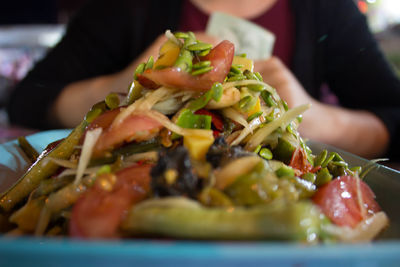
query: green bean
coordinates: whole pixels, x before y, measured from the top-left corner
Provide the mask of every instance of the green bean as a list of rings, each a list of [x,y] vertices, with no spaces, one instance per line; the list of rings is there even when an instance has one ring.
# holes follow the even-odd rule
[[[332,161],[328,164],[328,167],[327,167],[332,176],[335,177],[348,175],[348,167],[339,166],[334,164],[336,162]]]
[[[20,136],[19,138],[18,136],[18,144],[19,146],[25,154],[31,163],[34,163],[37,159],[39,155],[35,148],[32,147],[32,146],[24,136]]]
[[[247,118],[248,123],[249,122],[253,120],[253,119],[258,117],[262,115],[264,113],[261,111],[254,113]]]
[[[328,154],[327,150],[324,150],[315,158],[314,162],[314,166],[321,166],[322,164],[325,160]]]
[[[189,72],[191,72],[192,68],[192,63],[193,57],[192,53],[184,48],[183,47],[180,51],[179,55],[174,65],[174,66],[179,68],[184,71]]]
[[[187,49],[190,51],[194,52],[208,50],[212,48],[212,44],[211,44],[200,42],[193,44],[187,46]]]
[[[292,125],[290,124],[288,124],[286,128],[286,131],[290,133],[291,134],[295,135],[296,134],[294,130]]]
[[[49,177],[58,169],[58,165],[50,161],[44,160],[48,157],[63,159],[68,159],[75,149],[80,140],[83,133],[88,123],[84,119],[61,143],[44,157],[40,158],[28,171],[25,175],[18,180],[13,186],[0,196],[0,209],[6,212],[10,212],[17,204],[29,195],[31,191],[37,187],[41,181]]]
[[[335,154],[331,152],[327,158],[321,163],[321,167],[323,167],[323,168],[327,167],[330,162],[335,158]]]
[[[206,73],[212,70],[213,68],[213,66],[208,66],[210,67],[204,67],[191,72],[191,75],[195,76]]]
[[[93,120],[97,118],[97,117],[103,113],[103,110],[102,110],[98,108],[94,108],[96,109],[91,109],[87,114],[85,118],[85,120],[89,123],[93,122]]]
[[[144,70],[151,69],[152,69],[154,64],[154,60],[153,56],[150,56],[148,60],[145,65]]]
[[[258,154],[262,147],[261,145],[260,146],[259,144],[253,152],[257,154]]]
[[[210,90],[211,90],[212,94],[212,99],[216,101],[217,103],[222,98],[223,92],[223,87],[221,83],[217,82],[215,83],[214,83]]]
[[[344,161],[332,161],[331,164],[341,167],[347,168],[348,166],[348,164]]]
[[[266,148],[262,148],[259,153],[260,156],[265,159],[270,160],[273,158],[273,155],[270,149]]]
[[[99,109],[103,111],[107,110],[107,106],[105,102],[106,101],[101,101],[93,105],[91,109]]]
[[[279,178],[284,177],[293,177],[294,175],[294,171],[291,167],[287,166],[283,166],[281,167],[275,171],[276,174]]]
[[[111,110],[119,107],[120,101],[119,96],[115,93],[110,93],[106,96],[105,101],[105,102],[108,108],[111,109]]]
[[[327,168],[321,168],[317,173],[315,184],[316,185],[319,187],[323,185],[332,180],[332,176]]]
[[[197,55],[201,57],[208,55],[211,50],[212,49],[206,49],[208,50],[204,50],[200,52],[197,52]]]
[[[146,63],[142,63],[140,64],[139,64],[135,70],[134,75],[134,79],[137,79],[139,74],[142,74],[145,69],[145,67]]]
[[[337,152],[333,152],[334,156],[335,154],[334,161],[344,161],[344,160]]]
[[[109,109],[108,108],[105,102],[106,101],[101,101],[92,106],[92,107],[88,113],[85,116],[84,120],[88,123],[90,123],[105,111]]]
[[[237,65],[232,65],[230,69],[230,72],[234,74],[242,74],[242,72],[239,67],[235,66]]]
[[[247,87],[248,88],[253,91],[258,92],[264,91],[265,90],[265,86],[261,84],[251,84],[247,85]]]
[[[185,39],[189,38],[189,35],[187,33],[181,32],[175,32],[174,35],[176,38],[181,39]]]
[[[289,109],[288,104],[287,106],[287,102],[282,99],[281,100],[282,106],[283,106],[285,111],[288,111]]]
[[[249,95],[246,96],[241,99],[240,98],[239,104],[239,108],[243,110],[247,106],[250,101],[251,103],[252,97]]]
[[[187,48],[189,46],[197,43],[199,41],[197,41],[195,36],[193,32],[187,32],[187,38],[184,38],[184,42],[182,47],[183,49],[188,51]]]
[[[247,79],[252,80],[257,80],[257,81],[259,80],[257,76],[252,72],[251,71],[246,69],[243,73],[247,78]]]
[[[276,106],[276,102],[275,101],[272,97],[271,93],[265,90],[261,92],[261,96],[267,106],[270,107]]]
[[[136,100],[141,97],[141,95],[143,87],[140,83],[135,80],[131,83],[131,85],[128,92],[127,99],[127,104],[131,104]]]
[[[227,82],[238,81],[244,80],[247,78],[244,75],[240,74],[234,74],[234,75],[228,78],[227,81]]]
[[[199,62],[198,62],[194,64],[193,64],[192,68],[195,69],[200,69],[205,67],[209,67],[211,65],[211,61],[201,61]]]
[[[258,72],[254,72],[255,75],[259,81],[263,81],[263,79],[260,73]]]

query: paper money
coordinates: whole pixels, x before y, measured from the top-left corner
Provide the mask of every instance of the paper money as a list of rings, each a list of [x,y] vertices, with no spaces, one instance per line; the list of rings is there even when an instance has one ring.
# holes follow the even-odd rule
[[[275,41],[275,35],[271,32],[249,21],[219,12],[215,12],[210,17],[206,29],[206,33],[222,39],[226,39],[232,42],[235,46],[236,54],[246,53],[247,57],[254,60],[267,59],[271,56]]]

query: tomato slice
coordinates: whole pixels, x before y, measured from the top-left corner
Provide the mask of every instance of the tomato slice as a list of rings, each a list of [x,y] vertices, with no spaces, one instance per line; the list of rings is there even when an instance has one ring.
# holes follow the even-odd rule
[[[75,204],[72,211],[69,227],[70,236],[84,238],[109,238],[118,237],[118,228],[127,210],[134,204],[144,199],[147,195],[150,189],[150,173],[151,165],[137,165],[123,169],[116,173],[116,181],[111,190],[107,190],[102,184],[105,180],[101,176],[96,180],[95,185],[82,195]]]
[[[213,69],[205,74],[194,76],[176,67],[170,67],[159,70],[149,69],[137,77],[139,81],[142,85],[149,85],[151,89],[155,86],[150,82],[145,80],[147,79],[158,85],[188,90],[205,91],[209,90],[215,82],[223,82],[229,71],[234,57],[234,45],[226,40],[220,43],[211,50],[209,54],[201,58],[203,60],[210,60]]]
[[[100,127],[104,129],[110,126],[117,115],[120,113],[121,109],[122,108],[117,108],[115,109],[106,111],[97,117],[90,123],[86,129],[86,131],[95,129],[96,128]]]
[[[107,151],[122,145],[125,141],[130,142],[134,140],[138,142],[148,140],[154,137],[159,131],[163,127],[160,123],[145,115],[139,114],[133,114],[124,119],[124,121],[117,126],[109,127],[103,131],[95,145],[93,152],[94,157],[101,155],[105,151]]]
[[[86,131],[100,127],[104,130],[96,144],[93,150],[93,156],[96,157],[101,156],[104,152],[120,146],[125,142],[138,141],[138,142],[148,140],[154,137],[162,127],[160,123],[143,114],[133,114],[129,116],[120,124],[114,127],[110,127],[112,123],[119,113],[121,112],[122,108],[118,108],[113,110],[107,111],[99,116],[87,127]]]
[[[314,203],[318,205],[326,216],[331,219],[332,222],[340,226],[349,226],[353,228],[359,223],[380,210],[379,206],[375,200],[375,196],[369,186],[360,179],[352,176],[341,176],[322,186],[315,194],[312,199]]]

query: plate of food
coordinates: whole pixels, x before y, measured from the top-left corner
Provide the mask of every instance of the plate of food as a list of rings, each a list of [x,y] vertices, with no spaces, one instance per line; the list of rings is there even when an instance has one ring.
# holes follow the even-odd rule
[[[75,129],[43,132],[1,145],[0,222],[3,235],[0,240],[0,261],[3,265],[50,264],[56,262],[59,266],[97,264],[181,265],[228,265],[259,264],[312,266],[346,264],[394,266],[399,260],[400,219],[397,209],[400,203],[396,196],[400,189],[400,177],[398,172],[326,145],[304,140],[297,130],[302,114],[310,105],[290,108],[253,68],[253,62],[243,55],[234,56],[234,46],[228,41],[223,41],[215,47],[197,40],[192,32],[167,33],[168,40],[161,46],[158,60],[151,58],[138,66],[127,95],[112,93],[93,107]]]

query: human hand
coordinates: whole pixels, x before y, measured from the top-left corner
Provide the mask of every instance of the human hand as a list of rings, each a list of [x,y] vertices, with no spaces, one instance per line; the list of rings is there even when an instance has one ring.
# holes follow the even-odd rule
[[[305,137],[319,140],[322,133],[320,125],[321,121],[321,114],[325,114],[326,108],[323,104],[312,98],[306,91],[294,75],[284,64],[279,58],[273,56],[266,60],[254,61],[254,70],[260,72],[264,81],[276,89],[281,98],[286,101],[289,107],[292,108],[304,104],[312,103],[312,107],[303,114],[303,121],[300,125],[299,132]]]
[[[388,132],[382,121],[375,115],[366,111],[346,109],[342,107],[329,105],[316,100],[309,95],[288,68],[276,57],[271,57],[269,60],[255,61],[255,71],[260,72],[265,82],[276,88],[280,96],[288,103],[289,107],[294,107],[302,104],[311,103],[311,108],[304,113],[302,122],[299,128],[301,135],[306,138],[335,146],[361,156],[372,158],[383,154],[386,149],[389,139]]]

